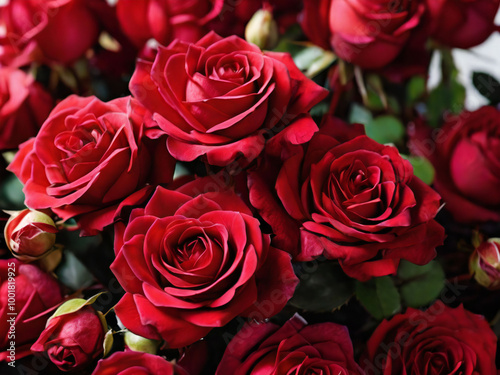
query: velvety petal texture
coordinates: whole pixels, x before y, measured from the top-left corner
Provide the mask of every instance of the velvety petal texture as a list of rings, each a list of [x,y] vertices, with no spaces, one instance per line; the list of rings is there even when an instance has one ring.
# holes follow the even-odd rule
[[[267,141],[284,131],[296,117],[307,112],[327,95],[326,91],[302,74],[288,54],[280,53],[264,53],[257,47],[235,36],[223,38],[214,33],[210,33],[195,44],[187,44],[176,40],[167,47],[159,47],[155,62],[139,61],[130,83],[130,90],[136,98],[154,113],[154,119],[162,131],[169,135],[167,145],[170,152],[177,160],[192,161],[201,156],[205,157],[210,165],[225,166],[241,158],[241,164],[246,165],[260,155]],[[300,142],[307,142],[318,128],[311,121],[301,132]]]
[[[131,351],[124,352],[117,352],[105,359],[100,360],[91,375],[130,375],[134,374],[147,375],[189,375],[179,367],[173,364],[162,357],[146,353]]]
[[[381,276],[395,273],[401,258],[420,265],[428,263],[435,255],[435,248],[444,241],[444,229],[433,220],[440,206],[440,196],[413,175],[412,165],[400,156],[396,148],[379,144],[365,136],[362,125],[348,125],[330,116],[306,147],[296,146],[282,152],[281,158],[271,157],[249,172],[250,200],[273,229],[276,236],[274,241],[291,252],[297,260],[308,261],[323,255],[331,259],[337,259],[346,273],[350,276],[363,281],[375,276]],[[300,241],[298,237],[300,227]]]
[[[292,296],[298,280],[294,275],[289,254],[269,246],[269,236],[262,234],[259,223],[245,203],[232,191],[218,188],[213,192],[214,179],[208,178],[195,180],[173,192],[159,186],[145,207],[133,210],[128,224],[117,223],[115,233],[118,237],[115,245],[116,257],[111,268],[126,293],[114,309],[123,324],[134,333],[152,339],[164,339],[169,347],[176,348],[188,345],[202,338],[214,327],[221,327],[238,315],[247,316],[257,320],[262,320],[278,313]]]
[[[36,209],[50,208],[64,220],[76,217],[85,234],[92,234],[112,223],[116,210],[123,204],[133,204],[130,198],[141,199],[141,194],[133,194],[147,188],[147,182],[169,183],[172,179],[175,162],[165,149],[165,139],[149,139],[147,124],[150,114],[131,97],[121,98],[105,103],[94,97],[87,98],[71,96],[57,105],[45,122],[36,137],[24,143],[9,167],[24,184],[27,206]]]
[[[272,323],[262,324],[248,324],[243,327],[228,345],[215,375],[289,375],[325,374],[338,375],[364,375],[363,370],[354,362],[352,344],[346,327],[333,323],[323,323],[310,325],[297,314],[280,327]]]
[[[481,316],[470,313],[461,306],[457,308],[450,308],[439,301],[424,311],[409,308],[406,313],[397,315],[388,321],[384,320],[377,328],[368,341],[367,350],[360,364],[368,374],[399,375],[401,374],[438,375],[458,374],[465,375],[496,375],[495,355],[497,343],[497,339],[486,320]]]

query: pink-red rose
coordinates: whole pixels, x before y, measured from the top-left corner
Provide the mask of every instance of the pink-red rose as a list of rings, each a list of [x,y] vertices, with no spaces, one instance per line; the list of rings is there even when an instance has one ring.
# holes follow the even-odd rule
[[[500,0],[427,0],[430,12],[431,24],[431,35],[434,40],[449,47],[468,49],[484,42],[492,33],[496,28],[494,21],[500,5]]]
[[[59,285],[53,277],[33,265],[23,264],[15,259],[1,259],[0,264],[0,312],[4,318],[0,324],[0,361],[6,361],[10,353],[11,341],[15,341],[14,350],[16,360],[30,354],[30,347],[44,329],[47,321],[54,309],[63,299]],[[15,322],[14,336],[8,334],[13,325],[11,317]],[[16,313],[15,317],[7,313]],[[9,307],[14,306],[14,311]]]
[[[155,140],[147,138],[148,131],[145,122],[149,121],[147,111],[134,100],[129,97],[116,99],[105,104],[94,97],[83,98],[75,96],[70,96],[57,105],[51,113],[35,138],[25,142],[9,167],[25,185],[26,205],[34,209],[51,209],[63,219],[77,218],[82,229],[87,233],[93,233],[112,223],[118,205],[131,204],[147,195],[149,188],[145,185],[149,182],[169,182],[172,177],[175,161],[167,154],[163,140]]]
[[[19,144],[25,141],[30,137],[35,136],[51,110],[53,105],[53,101],[51,97],[33,77],[20,70],[8,68],[0,68],[0,150],[11,149],[17,148]]]
[[[346,327],[333,323],[324,323],[308,325],[306,321],[296,314],[281,327],[271,323],[257,325],[253,324],[246,324],[230,342],[218,367],[216,375],[258,375],[262,374],[271,375],[280,375],[295,374],[299,375],[314,374],[353,375],[364,375],[364,371],[354,362],[352,344]]]
[[[119,0],[116,6],[118,19],[124,32],[139,49],[150,39],[156,39],[160,44],[165,45],[176,39],[188,42],[196,42],[208,32],[206,24],[217,16],[223,7],[223,0],[186,0],[182,1],[172,0]]]
[[[497,339],[486,320],[481,316],[470,313],[461,306],[457,308],[449,308],[439,301],[425,311],[417,310],[410,308],[403,314],[398,314],[389,321],[385,320],[379,325],[369,340],[367,346],[367,350],[361,364],[367,375],[389,375],[412,374],[430,375],[449,374],[474,375],[497,375],[495,360]]]
[[[383,67],[395,59],[409,40],[412,32],[421,22],[426,9],[425,0],[400,0],[396,1],[374,0],[305,0],[302,18],[302,27],[310,40],[326,49],[332,49],[342,59],[365,68],[373,69]]]
[[[47,352],[51,361],[63,371],[72,371],[84,368],[88,365],[95,359],[102,354],[104,338],[106,332],[102,322],[96,311],[90,306],[86,306],[74,312],[51,317],[37,341],[32,345],[31,350],[37,352]]]
[[[455,220],[465,223],[475,223],[500,220],[500,152],[500,111],[489,105],[473,112],[465,111],[457,116],[451,116],[439,131],[433,131],[425,128],[421,122],[417,122],[411,146],[413,152],[426,157],[432,162],[436,170],[434,186],[443,198],[447,210],[451,212]]]
[[[237,316],[246,316],[259,320],[272,316],[281,310],[292,295],[298,281],[293,272],[290,257],[287,253],[269,246],[269,236],[262,234],[259,223],[245,203],[233,191],[221,190],[211,178],[194,181],[173,192],[159,186],[145,208],[133,210],[128,225],[117,223],[115,232],[117,240],[115,244],[116,258],[111,268],[126,293],[114,309],[123,324],[132,332],[149,339],[164,339],[169,347],[178,348],[192,343],[205,336],[212,328],[223,326]]]
[[[99,361],[97,366],[91,375],[124,375],[128,374],[159,375],[188,375],[179,367],[159,356],[145,353],[130,351],[124,352],[116,352],[108,358]]]
[[[104,0],[10,0],[1,10],[2,19],[5,25],[6,35],[3,41],[7,51],[12,48],[16,51],[29,50],[30,59],[39,60],[46,60],[64,64],[68,64],[73,62],[84,54],[97,40],[100,30],[98,19],[89,6],[93,3],[104,2]],[[4,53],[4,58],[9,58]]]
[[[155,114],[154,118],[162,130],[169,135],[167,143],[170,153],[178,160],[191,161],[204,154],[211,165],[226,166],[241,156],[244,160],[242,164],[248,163],[260,155],[267,140],[286,138],[295,143],[306,143],[317,129],[313,122],[290,123],[299,115],[305,113],[326,96],[326,91],[304,76],[295,65],[289,54],[265,52],[237,37],[222,38],[212,32],[198,42],[190,45],[177,41],[166,47],[160,47],[154,62],[139,61],[130,84],[131,91],[138,100]]]
[[[350,276],[363,281],[375,276],[382,276],[396,272],[400,259],[405,259],[417,264],[427,264],[435,255],[435,248],[444,241],[444,229],[433,220],[440,206],[440,196],[414,175],[411,164],[402,158],[395,147],[382,145],[365,136],[362,125],[350,125],[329,117],[307,146],[296,146],[283,154],[283,161],[271,160],[249,173],[250,200],[273,229],[277,245],[292,252],[298,260],[308,261],[322,255],[330,259],[338,259],[344,271]],[[276,168],[282,163],[281,169]]]

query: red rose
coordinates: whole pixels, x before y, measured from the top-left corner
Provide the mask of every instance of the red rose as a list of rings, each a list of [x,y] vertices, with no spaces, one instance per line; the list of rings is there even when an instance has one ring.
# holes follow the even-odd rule
[[[365,357],[361,364],[367,375],[383,375],[418,374],[427,375],[450,374],[473,375],[497,375],[495,360],[497,339],[484,318],[466,311],[463,306],[453,309],[438,301],[424,312],[410,308],[403,314],[398,314],[389,321],[385,320],[379,325],[369,340]]]
[[[133,98],[121,98],[105,103],[93,97],[85,98],[70,96],[57,105],[41,128],[36,138],[25,142],[9,167],[25,185],[26,205],[34,209],[50,208],[63,219],[77,217],[83,230],[90,234],[112,223],[116,210],[120,204],[132,203],[145,196],[149,188],[142,189],[148,181],[167,182],[171,180],[175,162],[166,152],[163,141],[159,143],[145,137],[148,132],[146,127],[147,113]],[[155,154],[156,143],[160,146]],[[153,164],[152,154],[156,156]]]
[[[431,129],[425,129],[420,121],[418,122],[411,146],[413,152],[427,157],[434,165],[436,172],[434,187],[439,192],[446,204],[444,208],[451,212],[455,220],[465,223],[475,223],[500,220],[500,197],[498,193],[500,189],[500,111],[492,107],[487,106],[473,112],[464,112],[458,116],[451,116],[440,130],[431,133]]]
[[[30,347],[44,329],[53,309],[63,300],[60,287],[54,278],[33,265],[23,264],[14,259],[2,260],[0,262],[0,312],[4,318],[0,324],[0,361],[6,361],[11,354],[9,348],[13,337],[8,335],[11,328],[9,319],[13,317],[7,313],[16,313],[15,318],[15,360],[31,354]],[[10,309],[13,305],[14,310]]]
[[[218,15],[223,5],[223,0],[187,0],[183,1],[171,0],[119,0],[116,6],[118,18],[121,26],[126,35],[131,39],[136,46],[140,48],[150,39],[156,39],[160,44],[165,45],[176,39],[188,42],[196,42],[207,33],[206,24]]]
[[[32,76],[25,73],[23,71],[9,68],[0,68],[0,149],[12,149],[17,148],[20,144],[36,134],[51,110],[53,105],[53,101],[50,95],[45,91],[41,85],[36,82]]]
[[[195,44],[189,45],[176,41],[166,48],[160,47],[154,63],[140,61],[130,83],[130,88],[136,98],[155,114],[155,119],[162,130],[169,135],[168,149],[175,158],[182,161],[191,161],[204,154],[211,165],[226,166],[241,155],[247,163],[259,156],[268,137],[277,138],[288,137],[299,143],[308,141],[317,128],[313,123],[297,123],[289,125],[294,118],[307,111],[325,97],[326,91],[304,76],[297,68],[288,54],[263,52],[255,46],[237,37],[222,38],[212,32]]]
[[[332,48],[339,57],[363,68],[373,69],[383,67],[395,59],[407,42],[413,30],[421,23],[421,19],[426,9],[425,0],[404,0],[398,1],[376,0],[305,0],[302,21],[302,27],[310,40],[326,49]]]
[[[70,63],[82,56],[97,40],[99,32],[99,25],[96,17],[88,5],[92,1],[84,0],[11,0],[0,10],[6,29],[6,42],[17,49],[22,50],[26,48],[31,49],[34,54],[33,46],[43,55],[43,59],[64,64]]]
[[[417,264],[427,264],[435,255],[435,247],[443,243],[444,229],[433,220],[440,206],[440,196],[414,175],[411,164],[402,158],[395,147],[381,145],[366,136],[361,125],[348,125],[339,120],[329,118],[305,148],[296,145],[288,154],[284,153],[281,169],[277,170],[278,161],[269,161],[270,168],[264,164],[249,174],[250,200],[273,229],[278,246],[289,250],[300,260],[307,261],[323,255],[330,259],[338,259],[344,271],[350,276],[363,281],[375,276],[387,275],[396,272],[400,259],[405,259]],[[299,241],[299,227],[301,248],[297,249]]]
[[[90,306],[85,306],[75,311],[58,315],[57,310],[54,316],[50,318],[45,329],[40,335],[37,341],[32,345],[31,350],[37,352],[47,352],[50,359],[61,371],[72,371],[84,368],[103,353],[103,344],[107,326],[103,321],[101,316]],[[73,302],[72,299],[64,304],[69,304]]]
[[[260,9],[266,9],[271,11],[279,27],[280,32],[284,32],[291,26],[297,22],[298,15],[302,8],[302,0],[297,0],[224,0],[224,4],[220,13],[214,21],[210,23],[210,28],[220,35],[225,36],[236,35],[242,37],[244,36],[245,27],[255,13]]]
[[[484,42],[492,33],[496,28],[494,21],[500,5],[500,0],[427,0],[430,11],[431,25],[432,23],[431,36],[438,42],[450,47],[468,49]]]
[[[212,179],[200,179],[174,191],[158,188],[144,209],[133,209],[128,225],[117,224],[115,249],[117,254],[111,268],[126,292],[115,308],[116,313],[124,325],[135,334],[152,339],[164,339],[170,348],[178,348],[192,343],[203,337],[214,327],[221,327],[237,316],[248,316],[260,320],[272,316],[281,310],[292,295],[298,281],[293,272],[289,254],[269,246],[269,236],[262,234],[258,221],[240,198],[231,191],[219,191],[218,186],[214,185],[216,192],[203,193],[211,189]]]
[[[127,351],[125,352],[116,352],[108,358],[100,360],[92,375],[110,375],[131,374],[130,370],[134,370],[133,374],[162,375],[187,375],[180,367],[176,366],[170,362],[159,356],[140,352]]]
[[[218,367],[216,375],[237,375],[264,374],[268,375],[305,374],[360,375],[364,373],[353,359],[353,347],[346,327],[333,323],[324,323],[309,325],[299,315],[295,315],[281,327],[271,323],[258,325],[254,324],[246,324],[230,342]]]

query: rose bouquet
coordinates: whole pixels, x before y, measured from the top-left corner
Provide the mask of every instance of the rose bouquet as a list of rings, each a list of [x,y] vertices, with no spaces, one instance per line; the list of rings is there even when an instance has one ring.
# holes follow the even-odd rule
[[[8,0],[0,3],[0,220],[4,236],[0,248],[1,374],[175,374],[186,375],[225,374],[446,375],[498,375],[497,340],[500,324],[500,71],[476,71],[464,76],[456,49],[466,50],[495,41],[500,0],[266,0]],[[471,89],[482,95],[481,102],[470,103]]]

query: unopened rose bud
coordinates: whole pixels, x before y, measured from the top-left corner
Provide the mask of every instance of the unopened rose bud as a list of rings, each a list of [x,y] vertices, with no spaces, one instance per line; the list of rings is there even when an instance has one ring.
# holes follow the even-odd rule
[[[268,10],[261,9],[255,13],[247,25],[245,31],[245,37],[248,42],[255,44],[262,49],[272,49],[277,45],[279,37],[278,27],[273,17],[272,13]]]
[[[4,233],[6,242],[13,255],[23,260],[40,257],[53,248],[56,238],[57,228],[52,218],[44,213],[37,211],[27,209],[13,213],[6,225]]]
[[[101,313],[89,306],[87,301],[80,299],[73,299],[62,304],[48,321],[45,329],[41,334],[38,340],[32,345],[31,350],[37,352],[46,352],[53,363],[62,371],[71,371],[84,368],[103,353],[105,338],[107,330],[107,325]]]
[[[160,343],[159,341],[155,340],[148,339],[135,334],[129,331],[126,331],[124,338],[125,345],[130,349],[134,351],[147,353],[152,354],[156,354]]]
[[[476,281],[481,285],[491,290],[496,290],[500,289],[500,238],[492,238],[487,241],[482,243],[474,252],[470,258],[469,267],[471,274],[473,274]]]

